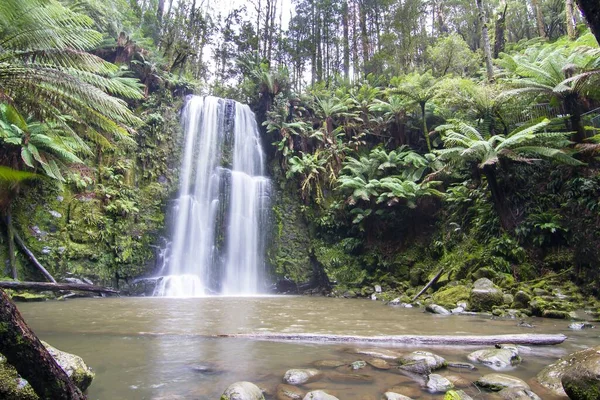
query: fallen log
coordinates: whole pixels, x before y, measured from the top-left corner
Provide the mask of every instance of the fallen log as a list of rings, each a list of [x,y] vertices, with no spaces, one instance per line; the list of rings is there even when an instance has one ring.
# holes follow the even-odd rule
[[[542,345],[555,345],[564,342],[568,336],[561,334],[518,334],[486,335],[480,336],[474,335],[466,336],[430,335],[432,336],[412,335],[374,336],[334,335],[328,334],[299,333],[295,334],[279,333],[252,333],[248,334],[225,334],[215,336],[223,338],[237,338],[270,341],[285,341],[331,343],[366,343],[388,345],[457,345],[465,346],[472,345],[493,346],[497,344]]]
[[[413,302],[417,299],[430,287],[438,280],[444,271],[444,269],[441,269],[425,286],[422,290],[415,295],[411,301],[412,302]]]
[[[21,290],[48,291],[81,291],[112,294],[119,294],[119,290],[92,285],[83,284],[63,283],[35,282],[4,281],[0,281],[0,288],[8,289]]]
[[[40,399],[67,400],[85,400],[86,398],[67,375],[25,322],[15,305],[4,291],[0,289],[0,351],[6,358],[9,364],[13,365],[21,377],[27,380]]]

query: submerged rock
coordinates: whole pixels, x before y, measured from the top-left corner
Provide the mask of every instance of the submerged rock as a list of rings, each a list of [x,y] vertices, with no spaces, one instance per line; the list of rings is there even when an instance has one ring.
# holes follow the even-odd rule
[[[405,396],[404,395],[393,392],[385,392],[382,398],[382,400],[413,400],[411,397]]]
[[[305,394],[305,392],[295,386],[283,384],[279,384],[277,388],[276,395],[276,400],[302,400]]]
[[[402,356],[402,353],[392,350],[383,349],[377,348],[351,348],[346,350],[347,352],[355,354],[360,354],[372,357],[377,358],[388,360],[394,360]]]
[[[519,388],[530,389],[529,385],[521,379],[511,376],[507,375],[494,373],[495,374],[488,374],[481,377],[475,382],[476,385],[493,391],[499,391],[505,388]]]
[[[350,364],[350,368],[353,370],[357,370],[365,368],[367,365],[368,364],[364,361],[360,360],[353,362]]]
[[[580,322],[581,323],[572,323],[569,325],[569,329],[574,330],[582,330],[588,328],[594,328],[594,326],[592,324]]]
[[[325,392],[325,391],[320,390],[316,390],[314,391],[308,392],[303,399],[304,400],[339,400],[338,398]]]
[[[347,362],[339,360],[319,360],[315,362],[312,364],[316,367],[321,368],[334,368],[346,365],[348,364]]]
[[[437,374],[430,374],[427,381],[426,386],[427,390],[434,393],[444,393],[454,388],[454,384],[447,378]]]
[[[374,359],[367,360],[367,363],[371,366],[377,369],[386,370],[392,369],[391,368],[391,366],[386,360],[376,358]]]
[[[363,374],[349,373],[331,372],[326,375],[326,378],[333,382],[342,383],[371,383],[375,380],[372,376]]]
[[[219,400],[265,400],[264,396],[260,388],[254,384],[250,382],[243,381],[241,382],[237,382],[229,386],[225,391]]]
[[[320,377],[321,373],[318,369],[289,369],[285,374],[283,379],[287,383],[293,385],[300,385],[312,381],[316,380]]]
[[[529,389],[516,387],[514,388],[505,388],[498,392],[500,397],[505,400],[543,400]]]
[[[444,400],[473,400],[473,398],[461,390],[455,391],[456,390],[451,390],[446,393],[446,394],[443,399]]]
[[[484,349],[473,352],[466,357],[473,362],[477,362],[488,366],[494,369],[505,369],[520,363],[521,359],[518,354],[516,347],[513,349],[504,348],[496,349]]]

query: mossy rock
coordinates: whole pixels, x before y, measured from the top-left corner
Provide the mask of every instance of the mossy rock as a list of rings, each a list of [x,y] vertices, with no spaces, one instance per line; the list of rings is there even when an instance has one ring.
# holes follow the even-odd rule
[[[59,350],[50,345],[42,340],[42,343],[57,362],[63,369],[71,379],[76,386],[83,391],[87,389],[91,383],[95,375],[91,370],[84,362],[82,358],[76,355]]]
[[[422,269],[418,268],[412,268],[409,273],[409,277],[410,283],[413,287],[421,285],[423,282],[424,271]]]
[[[498,277],[498,273],[492,269],[488,267],[483,267],[476,270],[476,271],[472,273],[472,277],[476,280],[483,278],[485,278],[489,279],[493,281]]]
[[[19,400],[37,400],[38,398],[33,389],[28,383],[28,382],[20,377],[14,367],[6,362],[6,358],[0,354],[0,398],[4,399]]]
[[[472,397],[465,393],[464,391],[460,390],[454,391],[456,390],[451,390],[447,392],[446,393],[443,399],[444,400],[473,400]]]
[[[503,292],[488,279],[486,278],[479,278],[474,284],[474,289],[471,291],[469,299],[469,306],[472,311],[491,311],[496,306],[500,306],[504,304]]]
[[[562,386],[571,400],[595,400],[600,399],[600,352],[596,350],[587,352],[580,355],[576,363],[566,370],[561,379]]]
[[[444,288],[433,294],[433,300],[435,303],[447,308],[452,308],[456,307],[458,302],[467,301],[470,296],[470,291],[468,287],[461,285],[457,286]]]
[[[43,302],[48,300],[52,296],[47,294],[39,293],[21,292],[23,293],[15,293],[11,295],[11,299],[16,302]]]

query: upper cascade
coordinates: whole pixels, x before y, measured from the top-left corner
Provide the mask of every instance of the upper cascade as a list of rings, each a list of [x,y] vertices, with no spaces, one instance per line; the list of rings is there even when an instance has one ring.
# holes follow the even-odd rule
[[[260,294],[263,290],[265,275],[264,258],[271,184],[265,173],[265,159],[255,118],[249,106],[230,100],[213,97],[190,96],[183,110],[182,117],[184,136],[179,192],[173,212],[173,222],[172,239],[161,271],[162,277],[155,292],[155,296],[182,297],[197,297],[215,294],[230,295],[249,295]]]

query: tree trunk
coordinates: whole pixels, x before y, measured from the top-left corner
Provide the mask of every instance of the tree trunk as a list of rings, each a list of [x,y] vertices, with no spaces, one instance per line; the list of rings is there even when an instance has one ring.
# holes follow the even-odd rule
[[[364,0],[360,2],[359,9],[359,22],[361,34],[361,40],[363,56],[363,66],[364,76],[366,77],[369,72],[368,68],[369,54],[369,44],[367,27],[366,18],[366,6]]]
[[[564,107],[566,112],[570,115],[568,128],[573,132],[571,140],[576,143],[582,143],[586,137],[585,129],[582,125],[581,120],[581,108],[579,102],[579,97],[576,93],[572,93],[565,97],[564,102]]]
[[[534,11],[536,15],[536,21],[537,25],[538,33],[540,37],[545,38],[546,36],[544,20],[541,8],[540,9],[539,1],[537,0],[532,0],[532,3]]]
[[[476,0],[476,4],[478,9],[479,17],[481,28],[482,43],[485,57],[487,77],[489,82],[493,82],[494,78],[493,73],[493,69],[491,47],[489,37],[488,28],[482,2],[484,0]]]
[[[6,358],[8,362],[15,367],[20,376],[27,380],[40,399],[65,400],[85,400],[86,396],[79,390],[27,325],[12,301],[4,291],[0,289],[0,351]]]
[[[506,24],[506,16],[508,5],[506,3],[504,10],[499,16],[496,22],[495,33],[495,37],[494,52],[493,54],[494,58],[498,58],[500,53],[504,51],[505,44],[506,40],[505,36]]]
[[[600,2],[597,0],[576,0],[578,5],[580,9],[584,15],[589,25],[592,32],[595,36],[598,42],[600,43]]]
[[[344,1],[342,5],[342,10],[343,38],[343,59],[344,77],[349,80],[350,60],[349,32],[348,9],[348,2]]]
[[[486,178],[490,190],[493,203],[500,220],[501,225],[504,230],[508,232],[512,231],[516,224],[514,216],[508,205],[503,191],[498,184],[496,177],[495,166],[489,165],[484,166],[482,171]]]
[[[569,39],[574,40],[576,36],[575,28],[574,11],[574,0],[566,0],[565,6],[566,26]]]
[[[0,288],[6,289],[23,290],[46,291],[82,291],[98,293],[119,294],[119,291],[112,289],[93,285],[83,284],[59,283],[37,282],[26,282],[4,281],[0,281]]]
[[[12,228],[12,217],[10,209],[10,204],[6,213],[6,227],[8,244],[9,256],[9,260],[11,271],[11,277],[14,279],[18,279],[17,270],[15,251],[14,235],[14,231]]]
[[[430,140],[429,135],[426,118],[426,114],[425,110],[426,102],[420,102],[420,106],[422,115],[423,125],[423,134],[425,138],[429,154],[430,152],[431,154],[432,150],[432,149]]]

